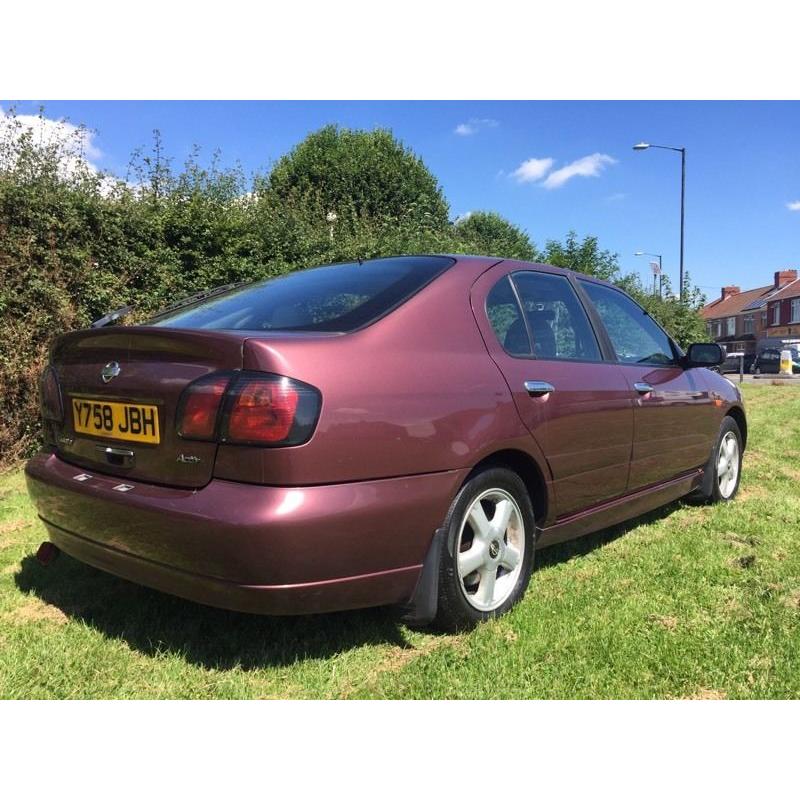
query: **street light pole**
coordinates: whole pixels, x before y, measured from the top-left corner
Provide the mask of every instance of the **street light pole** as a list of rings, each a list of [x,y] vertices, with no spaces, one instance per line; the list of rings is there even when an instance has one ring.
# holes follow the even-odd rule
[[[686,148],[660,145],[641,142],[633,146],[634,151],[642,151],[651,148],[670,150],[681,153],[681,197],[680,220],[680,256],[679,279],[679,296],[681,303],[684,298],[684,229],[685,207],[685,176]]]
[[[643,256],[645,255],[654,257],[658,259],[659,269],[658,275],[659,279],[658,284],[658,288],[659,298],[663,297],[663,274],[662,255],[644,251],[636,251],[633,256]],[[654,295],[655,293],[655,274],[654,276]]]

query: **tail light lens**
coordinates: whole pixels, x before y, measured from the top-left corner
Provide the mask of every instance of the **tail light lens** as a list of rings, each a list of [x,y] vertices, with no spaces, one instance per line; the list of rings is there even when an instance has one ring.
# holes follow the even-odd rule
[[[179,404],[177,416],[178,420],[178,432],[181,437],[188,439],[213,440],[216,436],[219,413],[225,391],[231,379],[231,373],[215,373],[191,383],[184,391]]]
[[[268,446],[286,446],[302,444],[310,439],[317,422],[321,406],[321,394],[313,386],[287,377],[268,373],[242,371],[235,373],[215,373],[191,384],[184,392],[178,410],[178,432],[184,438],[211,440],[236,444]]]
[[[63,406],[60,388],[57,376],[54,367],[48,365],[43,374],[40,383],[40,402],[42,418],[48,421],[60,422],[63,421]]]

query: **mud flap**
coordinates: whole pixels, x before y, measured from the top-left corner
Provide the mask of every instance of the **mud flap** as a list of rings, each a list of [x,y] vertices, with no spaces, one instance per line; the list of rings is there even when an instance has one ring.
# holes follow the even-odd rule
[[[401,621],[410,626],[424,626],[433,621],[436,616],[438,605],[438,589],[440,560],[447,533],[447,528],[439,528],[435,533],[423,563],[423,569],[414,592],[410,601],[402,608]]]

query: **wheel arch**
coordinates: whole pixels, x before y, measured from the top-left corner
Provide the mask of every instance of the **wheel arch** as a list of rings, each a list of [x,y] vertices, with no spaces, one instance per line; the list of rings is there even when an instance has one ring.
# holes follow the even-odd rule
[[[747,437],[747,422],[744,410],[738,406],[731,406],[726,413],[726,415],[732,418],[737,424],[742,436],[742,449],[746,449]]]
[[[531,501],[537,526],[542,526],[547,518],[550,507],[550,501],[547,482],[537,461],[529,454],[521,450],[508,448],[494,452],[481,459],[472,469],[464,482],[465,483],[478,472],[493,467],[504,467],[513,471],[520,476],[528,491]]]

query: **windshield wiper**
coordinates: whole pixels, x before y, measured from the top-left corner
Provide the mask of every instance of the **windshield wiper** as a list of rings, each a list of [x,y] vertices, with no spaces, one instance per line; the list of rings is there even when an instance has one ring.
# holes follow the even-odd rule
[[[92,328],[99,328],[111,325],[127,315],[133,310],[133,306],[128,305],[119,308],[92,322],[90,326]]]

